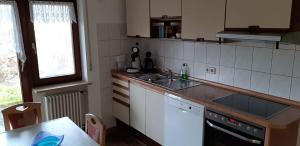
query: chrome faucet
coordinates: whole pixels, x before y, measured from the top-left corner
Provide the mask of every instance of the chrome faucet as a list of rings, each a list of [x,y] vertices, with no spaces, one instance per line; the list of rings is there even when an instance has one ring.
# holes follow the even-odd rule
[[[171,81],[172,83],[173,79],[173,73],[171,69],[167,69],[168,71],[168,77]]]

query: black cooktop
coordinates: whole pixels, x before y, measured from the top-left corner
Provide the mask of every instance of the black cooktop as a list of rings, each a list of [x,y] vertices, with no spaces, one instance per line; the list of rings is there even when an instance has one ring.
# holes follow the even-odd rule
[[[287,105],[278,103],[262,99],[252,96],[245,95],[241,94],[234,94],[232,95],[231,95],[214,100],[215,103],[218,103],[225,106],[235,109],[251,114],[257,116],[267,119],[278,113],[283,110],[290,106]]]

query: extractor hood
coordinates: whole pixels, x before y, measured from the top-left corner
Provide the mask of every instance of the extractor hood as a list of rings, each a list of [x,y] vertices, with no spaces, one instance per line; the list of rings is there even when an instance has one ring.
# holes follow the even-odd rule
[[[283,34],[273,33],[249,33],[245,32],[231,31],[223,31],[218,33],[217,32],[216,37],[220,38],[219,39],[220,44],[222,40],[222,39],[226,39],[241,40],[250,40],[265,41],[269,41],[274,42],[276,43],[276,47],[278,50],[279,46],[279,42],[281,41],[282,35]]]

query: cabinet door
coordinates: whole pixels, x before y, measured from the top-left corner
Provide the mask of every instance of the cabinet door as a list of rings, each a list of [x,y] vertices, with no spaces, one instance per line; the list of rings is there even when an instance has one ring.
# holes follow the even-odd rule
[[[293,0],[227,0],[226,17],[226,28],[248,28],[248,26],[253,25],[258,25],[262,28],[289,28],[290,26],[291,13],[292,3]]]
[[[145,114],[146,114],[145,110],[145,106],[146,90],[142,87],[132,84],[130,84],[130,125],[137,130],[144,134],[145,134]]]
[[[182,0],[182,38],[187,39],[192,39],[203,38],[206,40],[217,40],[216,35],[216,33],[221,31],[224,30],[225,16],[225,0]]]
[[[181,16],[181,0],[150,0],[150,7],[151,17],[162,17],[163,15],[174,16]]]
[[[151,37],[150,36],[150,20],[149,0],[126,0],[126,4],[127,20],[127,35],[130,36]]]
[[[146,135],[155,141],[162,145],[163,145],[164,139],[164,96],[161,94],[148,90],[146,90]]]

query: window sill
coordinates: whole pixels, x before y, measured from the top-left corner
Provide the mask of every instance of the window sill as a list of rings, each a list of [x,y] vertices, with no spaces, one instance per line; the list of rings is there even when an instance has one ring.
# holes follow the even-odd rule
[[[39,87],[33,89],[32,92],[34,94],[47,93],[53,91],[61,90],[62,89],[73,88],[83,86],[91,85],[91,83],[86,81],[78,81],[76,82],[72,82],[60,84],[51,85],[47,86],[43,86]]]

